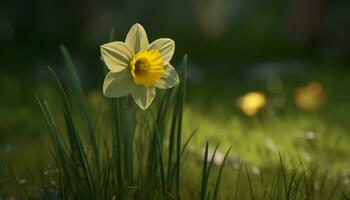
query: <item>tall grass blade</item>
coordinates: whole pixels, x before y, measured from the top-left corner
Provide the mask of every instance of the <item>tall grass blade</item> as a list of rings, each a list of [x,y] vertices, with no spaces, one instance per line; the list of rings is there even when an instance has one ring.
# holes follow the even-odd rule
[[[157,147],[157,143],[160,142],[162,145],[164,140],[164,135],[166,131],[166,125],[169,114],[171,109],[170,108],[171,98],[173,91],[174,90],[170,89],[165,92],[162,99],[159,110],[158,111],[156,119],[155,120],[152,112],[152,115],[154,123],[153,122],[154,126],[148,152],[148,158],[149,176],[153,175],[157,169],[158,164],[159,162],[158,160],[159,156],[157,155],[159,151]]]
[[[216,181],[214,193],[213,200],[216,200],[218,196],[219,186],[220,188],[220,183],[222,175],[223,169],[225,165],[227,158],[232,147],[232,145],[227,151],[223,160],[220,167],[218,176]]]
[[[280,164],[282,172],[283,181],[284,183],[284,187],[285,191],[286,199],[289,200],[289,196],[287,183],[287,179],[284,165],[282,159],[280,152],[279,154]]]
[[[88,109],[88,105],[77,73],[76,68],[70,55],[68,51],[65,46],[61,45],[60,44],[60,48],[64,58],[66,69],[67,69],[72,88],[73,88],[73,94],[77,102],[82,119],[85,126],[89,135],[93,150],[95,164],[98,170],[100,170],[99,155],[99,151],[95,134],[95,132],[93,124],[91,117],[91,115]]]
[[[235,199],[238,198],[238,193],[240,184],[238,183],[240,183],[240,179],[242,171],[242,162],[239,166],[238,173],[237,171],[237,176],[234,178],[236,179],[235,184],[235,190],[234,195]]]
[[[157,138],[157,143],[159,159],[160,167],[161,180],[162,186],[164,197],[166,196],[165,174],[164,170],[163,159],[162,147],[161,144],[162,144],[159,136],[160,134],[160,133],[157,127],[156,126]]]
[[[71,157],[72,160],[76,160],[82,168],[83,172],[83,179],[85,179],[85,184],[86,182],[88,192],[92,196],[94,196],[93,188],[93,180],[91,175],[90,168],[81,139],[74,124],[72,111],[71,109],[71,105],[69,101],[65,91],[61,83],[53,69],[49,66],[48,68],[60,92],[62,100],[64,104],[64,115],[67,127],[68,135],[70,146],[72,152]]]
[[[250,192],[252,200],[256,199],[255,198],[255,196],[252,183],[250,177],[246,164],[244,164],[247,177],[249,185]]]
[[[214,160],[219,146],[219,142],[215,147],[214,151],[213,152],[209,166],[207,172],[207,177],[209,178],[212,166],[213,166]]]
[[[185,154],[184,153],[188,145],[191,140],[195,135],[197,132],[199,128],[196,128],[190,135],[188,138],[185,142],[182,148],[181,153],[181,154]]]
[[[182,122],[183,112],[185,100],[186,91],[187,71],[187,55],[183,56],[182,65],[181,82],[180,84],[178,93],[176,103],[178,106],[175,107],[178,109],[173,112],[178,112],[177,118],[178,116],[177,125],[177,137],[176,142],[177,140],[176,149],[176,189],[177,197],[180,198],[180,190],[179,192],[180,184],[180,176],[181,156],[181,147],[182,127]]]
[[[10,176],[14,183],[16,187],[17,191],[19,191],[22,197],[22,198],[27,200],[28,198],[26,194],[20,185],[18,179],[17,179],[15,174],[14,172],[7,161],[6,162],[5,158],[0,157],[0,160],[2,160],[2,162],[7,169],[10,173]]]
[[[178,104],[175,104],[175,106],[174,110],[172,114],[172,118],[171,123],[169,140],[168,157],[168,161],[167,180],[168,188],[169,190],[172,186],[173,180],[173,173],[171,173],[175,170],[175,166],[173,166],[173,157],[175,145],[175,141],[176,125],[178,118],[178,112],[175,111],[178,110]],[[175,88],[176,92],[178,92],[177,88]]]
[[[202,172],[202,178],[200,194],[200,200],[205,200],[206,195],[207,191],[207,187],[208,179],[207,175],[209,174],[207,174],[208,162],[207,164],[208,160],[208,141],[206,144],[204,155],[203,165]]]
[[[70,180],[70,171],[68,168],[69,166],[67,153],[65,152],[65,148],[60,137],[58,128],[57,127],[51,111],[49,106],[47,102],[43,102],[38,98],[40,97],[36,96],[36,99],[38,103],[45,118],[48,128],[50,131],[51,139],[53,143],[55,156],[54,154],[54,156],[56,163],[57,166],[59,170],[59,176],[60,192],[62,196],[67,196],[67,192],[66,188],[71,188],[72,191],[73,189],[73,185]]]
[[[291,177],[291,180],[290,180],[287,192],[287,196],[290,200],[291,198],[293,185],[294,185],[297,174],[297,173],[298,172],[294,171]]]

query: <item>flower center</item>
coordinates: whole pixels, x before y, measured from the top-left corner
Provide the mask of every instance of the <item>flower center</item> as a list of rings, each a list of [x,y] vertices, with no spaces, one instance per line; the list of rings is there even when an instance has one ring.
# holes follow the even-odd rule
[[[159,81],[163,73],[164,63],[161,57],[161,55],[159,51],[155,50],[145,51],[147,50],[143,50],[139,52],[133,57],[133,58],[130,63],[130,68],[134,83],[137,84],[148,86],[152,86]]]

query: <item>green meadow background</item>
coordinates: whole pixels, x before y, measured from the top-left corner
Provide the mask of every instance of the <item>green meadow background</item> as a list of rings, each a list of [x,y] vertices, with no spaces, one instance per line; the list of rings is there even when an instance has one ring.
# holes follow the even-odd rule
[[[62,103],[47,69],[50,64],[63,81],[68,79],[59,45],[63,44],[70,51],[97,127],[108,130],[101,116],[108,111],[107,100],[102,94],[102,86],[104,66],[100,60],[99,46],[109,41],[110,29],[114,27],[117,40],[124,40],[127,32],[134,23],[140,23],[145,27],[150,41],[163,37],[172,38],[177,44],[172,62],[178,70],[183,54],[188,54],[188,71],[187,92],[183,118],[184,138],[188,137],[194,130],[198,129],[188,146],[188,159],[202,161],[206,141],[210,143],[209,149],[214,149],[216,143],[221,143],[217,155],[223,157],[227,149],[232,146],[222,179],[221,191],[229,193],[240,184],[236,178],[244,163],[257,189],[264,186],[259,181],[264,174],[267,181],[280,171],[279,166],[282,158],[287,171],[300,163],[311,168],[317,168],[326,178],[339,177],[333,187],[350,188],[350,38],[350,2],[346,0],[269,0],[265,1],[251,0],[192,0],[164,1],[156,0],[140,2],[135,0],[111,1],[44,1],[40,0],[24,1],[14,0],[0,3],[0,155],[11,167],[21,186],[30,192],[36,191],[44,178],[53,187],[57,186],[57,180],[50,178],[50,174],[55,173],[55,164],[52,158],[53,150],[45,120],[34,95],[48,100],[59,120],[59,125],[65,127],[60,116]],[[297,107],[294,100],[297,89],[315,81],[322,86],[324,102],[318,111],[308,111]],[[245,116],[237,104],[238,98],[250,91],[261,91],[267,98],[267,106],[253,117]],[[9,183],[8,170],[0,167],[0,200]],[[184,170],[184,174],[200,171],[200,164],[193,164]],[[159,103],[159,97],[149,110],[155,109]],[[201,173],[193,175],[198,184]],[[97,135],[102,145],[105,135]],[[344,192],[342,198],[349,198],[349,193]],[[245,185],[249,188],[246,178],[242,178]],[[144,116],[151,117],[150,110]],[[298,172],[302,173],[303,169],[298,168]]]

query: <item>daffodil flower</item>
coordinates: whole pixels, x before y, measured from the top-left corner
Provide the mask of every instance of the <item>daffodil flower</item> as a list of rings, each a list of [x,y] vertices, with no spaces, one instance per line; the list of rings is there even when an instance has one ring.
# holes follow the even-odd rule
[[[132,97],[137,105],[144,110],[151,105],[156,93],[156,88],[167,89],[176,86],[179,82],[178,76],[173,66],[169,63],[174,53],[175,48],[175,44],[173,40],[166,38],[158,39],[149,44],[146,32],[140,24],[134,24],[131,28],[126,37],[125,42],[118,41],[105,44],[101,46],[101,52],[103,60],[110,71],[108,73],[105,78],[103,85],[103,92],[106,97],[121,97],[131,94]]]

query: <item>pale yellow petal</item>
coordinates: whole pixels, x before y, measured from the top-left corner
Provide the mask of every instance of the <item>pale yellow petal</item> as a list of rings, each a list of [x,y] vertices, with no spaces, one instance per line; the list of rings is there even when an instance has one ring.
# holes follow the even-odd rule
[[[110,97],[120,97],[125,96],[131,93],[136,87],[132,80],[130,72],[128,69],[118,72],[110,72],[107,74],[103,84],[103,92],[105,96]]]
[[[103,60],[107,66],[112,72],[116,72],[121,71],[128,67],[131,60],[133,56],[133,52],[125,43],[121,42],[110,42],[112,43],[108,43],[101,46],[101,53]]]
[[[175,43],[173,40],[166,38],[163,38],[156,40],[149,45],[148,50],[155,49],[153,50],[158,50],[162,56],[164,63],[168,63],[171,59],[173,56],[175,49]]]
[[[147,48],[149,44],[148,40],[147,35],[142,25],[138,24],[133,25],[129,31],[126,37],[125,43],[133,50],[135,54],[139,52],[139,51]]]
[[[167,89],[176,86],[180,81],[176,71],[172,65],[170,64],[168,64],[164,66],[164,70],[163,74],[160,79],[155,85],[155,87],[162,89]]]
[[[151,104],[154,98],[156,93],[156,89],[153,87],[137,86],[137,87],[131,94],[135,102],[140,108],[144,110],[148,108]]]

